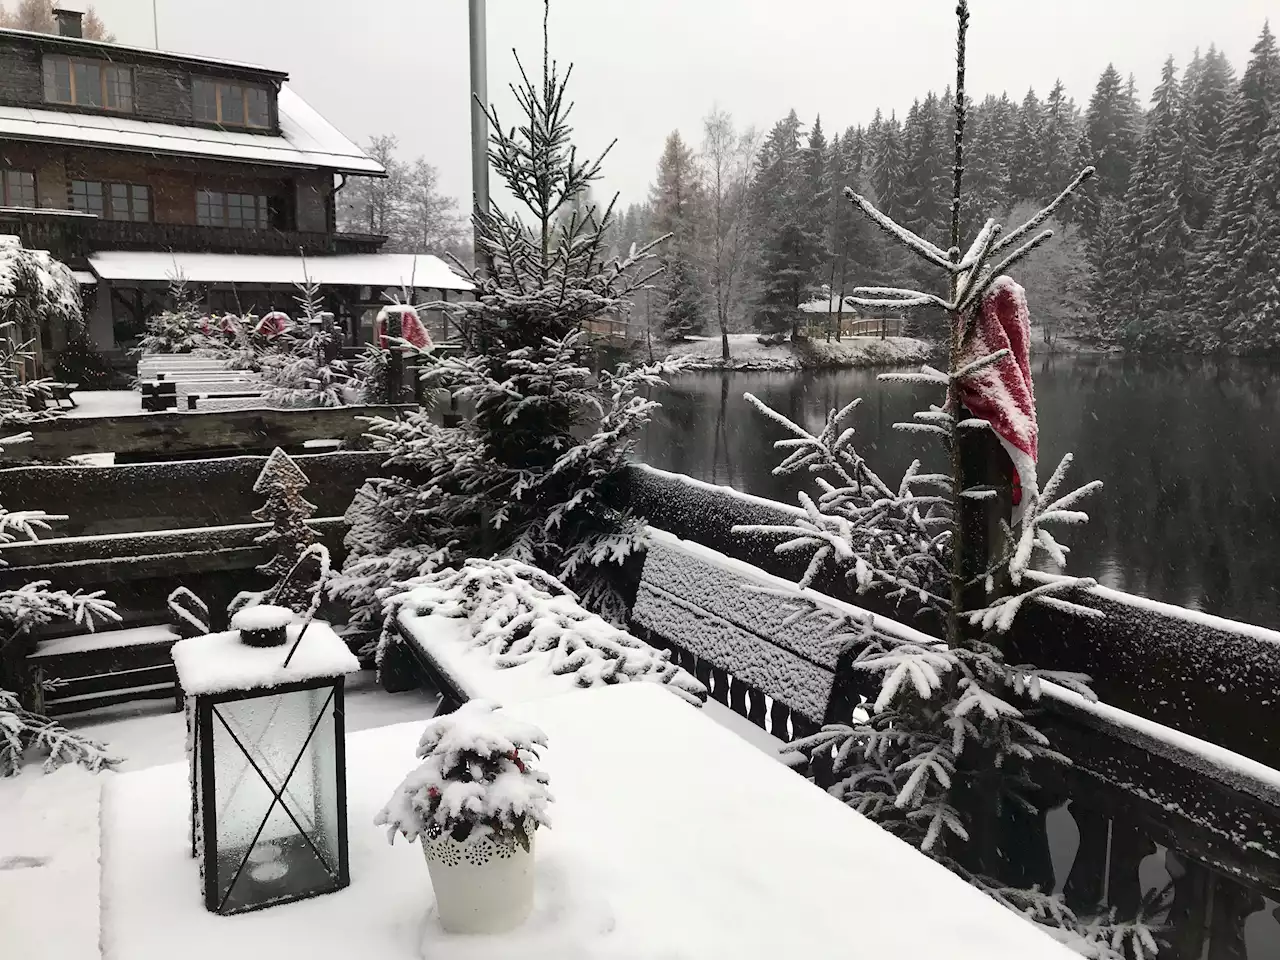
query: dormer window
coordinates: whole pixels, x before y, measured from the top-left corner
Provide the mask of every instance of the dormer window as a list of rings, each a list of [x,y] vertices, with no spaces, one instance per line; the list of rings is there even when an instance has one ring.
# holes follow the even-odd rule
[[[193,101],[193,118],[198,122],[216,123],[223,126],[242,127],[265,129],[270,127],[270,97],[267,89],[262,86],[194,78],[192,83]]]
[[[102,61],[51,55],[44,58],[44,78],[45,100],[50,103],[89,107],[121,112],[133,112],[133,78],[131,68]]]

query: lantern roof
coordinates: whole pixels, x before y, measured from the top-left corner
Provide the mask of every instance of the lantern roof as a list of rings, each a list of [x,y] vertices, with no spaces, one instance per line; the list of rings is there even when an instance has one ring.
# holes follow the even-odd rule
[[[287,629],[288,642],[284,645],[271,647],[252,647],[242,643],[238,630],[181,640],[172,647],[172,654],[181,688],[186,695],[205,695],[273,688],[287,684],[342,676],[359,670],[359,662],[329,625],[317,621],[310,624],[287,668],[283,664],[302,628],[303,624],[292,624]]]

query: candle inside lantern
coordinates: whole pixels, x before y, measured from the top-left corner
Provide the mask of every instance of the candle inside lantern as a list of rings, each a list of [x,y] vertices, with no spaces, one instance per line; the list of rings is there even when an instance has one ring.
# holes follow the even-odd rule
[[[253,880],[263,883],[272,883],[280,880],[289,873],[287,864],[281,859],[281,850],[276,844],[268,842],[257,845],[249,854],[248,860],[251,865],[249,869],[249,875]]]

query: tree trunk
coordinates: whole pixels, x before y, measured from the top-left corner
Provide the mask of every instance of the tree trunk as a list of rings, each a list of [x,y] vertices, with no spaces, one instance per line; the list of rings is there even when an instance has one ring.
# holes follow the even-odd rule
[[[835,293],[836,258],[832,259],[831,266],[830,281],[828,287],[828,312],[826,318],[826,342],[831,343],[831,301],[834,297]]]

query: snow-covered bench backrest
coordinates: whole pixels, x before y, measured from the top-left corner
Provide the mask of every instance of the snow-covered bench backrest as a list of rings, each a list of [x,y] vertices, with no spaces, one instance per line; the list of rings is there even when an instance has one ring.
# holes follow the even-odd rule
[[[655,530],[647,553],[631,622],[646,634],[685,650],[819,725],[827,720],[841,656],[849,644],[849,624],[837,615],[829,615],[807,603],[793,585],[701,545]]]

